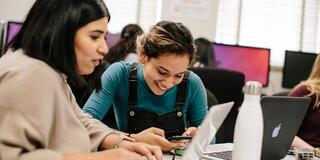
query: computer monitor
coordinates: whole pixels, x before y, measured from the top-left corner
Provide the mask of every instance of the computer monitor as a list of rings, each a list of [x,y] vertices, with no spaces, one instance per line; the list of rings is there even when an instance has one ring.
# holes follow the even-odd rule
[[[218,68],[222,68],[242,72],[245,76],[245,81],[257,81],[261,83],[265,88],[268,84],[269,80],[269,76],[270,64],[269,66],[270,58],[270,49],[235,45],[230,45],[215,43],[213,43],[213,48],[216,60],[218,64]]]
[[[20,29],[22,25],[22,22],[8,21],[7,24],[6,37],[5,44],[7,45],[14,37]]]
[[[107,40],[106,38],[108,48],[110,48],[117,43],[120,38],[120,34],[116,34],[111,33],[107,34]]]
[[[282,87],[287,88],[292,88],[302,81],[302,80],[306,80],[309,76],[311,72],[313,64],[316,58],[317,54],[313,53],[309,53],[297,51],[292,51],[286,50],[285,55],[285,59],[284,63],[283,72]]]
[[[5,21],[0,20],[0,57],[1,57],[4,51],[4,33],[5,25]]]

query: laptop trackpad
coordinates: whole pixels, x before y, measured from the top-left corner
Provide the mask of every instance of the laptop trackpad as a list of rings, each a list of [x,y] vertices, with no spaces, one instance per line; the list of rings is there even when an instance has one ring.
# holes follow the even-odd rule
[[[223,143],[221,144],[209,145],[205,151],[205,152],[201,158],[201,159],[214,160],[231,160],[232,154],[233,144],[231,143]]]

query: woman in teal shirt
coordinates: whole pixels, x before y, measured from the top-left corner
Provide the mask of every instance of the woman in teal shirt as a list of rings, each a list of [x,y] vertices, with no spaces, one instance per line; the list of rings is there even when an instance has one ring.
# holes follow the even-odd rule
[[[106,70],[102,76],[102,90],[98,92],[94,91],[84,106],[83,110],[98,119],[102,119],[113,104],[118,128],[122,131],[132,133],[138,133],[132,135],[136,140],[159,145],[164,151],[176,148],[181,147],[181,143],[171,143],[165,139],[165,135],[170,135],[167,127],[171,126],[179,129],[175,134],[181,134],[193,136],[197,127],[203,120],[207,112],[207,102],[205,89],[199,77],[192,72],[187,70],[191,63],[195,52],[193,39],[189,30],[183,24],[163,21],[153,26],[147,34],[139,38],[137,44],[138,58],[140,63],[134,70],[129,63],[123,62],[119,62],[112,65]],[[128,102],[131,93],[135,99],[135,103],[129,105]],[[132,73],[137,81],[130,83],[129,80]],[[185,89],[178,89],[178,86],[183,86],[182,79],[185,79]],[[175,104],[180,103],[178,99],[179,95],[184,100],[180,106]],[[158,126],[158,121],[165,121],[164,124]],[[150,126],[157,127],[146,129]],[[157,118],[156,122],[150,122]],[[184,78],[187,74],[189,78]],[[139,129],[141,123],[143,127]]]

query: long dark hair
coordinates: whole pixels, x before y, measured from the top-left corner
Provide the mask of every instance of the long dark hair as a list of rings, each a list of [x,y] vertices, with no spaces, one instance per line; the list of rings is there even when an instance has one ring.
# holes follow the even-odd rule
[[[93,21],[106,17],[110,20],[110,14],[103,0],[36,0],[28,14],[20,30],[11,42],[5,47],[7,48],[12,45],[12,50],[22,49],[26,55],[43,61],[56,70],[65,74],[71,79],[80,84],[84,84],[86,83],[83,77],[77,74],[76,69],[76,62],[74,46],[74,40],[76,32],[78,29]],[[101,87],[100,75],[99,72],[104,67],[97,67],[92,75],[98,76],[96,81],[97,85]]]
[[[111,47],[108,53],[105,57],[105,59],[108,63],[113,64],[111,63],[117,62],[121,60],[124,60],[126,56],[130,53],[136,53],[136,42],[137,36],[141,35],[143,32],[143,31],[139,25],[135,24],[128,24],[122,29],[121,36],[119,40],[115,45]]]
[[[211,67],[216,68],[217,66],[215,57],[213,49],[212,44],[208,39],[202,38],[198,38],[195,40],[195,44],[197,49],[197,61],[201,63],[206,67]]]

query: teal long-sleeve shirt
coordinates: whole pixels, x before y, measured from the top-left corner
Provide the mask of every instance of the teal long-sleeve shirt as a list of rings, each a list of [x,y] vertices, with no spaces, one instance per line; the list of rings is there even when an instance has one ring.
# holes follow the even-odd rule
[[[83,111],[90,114],[94,117],[101,120],[113,104],[117,125],[119,130],[123,131],[127,131],[128,94],[129,96],[129,78],[131,67],[130,63],[122,62],[111,64],[103,74],[101,78],[102,82],[102,90],[98,92],[94,91],[84,106]],[[138,66],[137,75],[138,84],[137,91],[137,103],[139,108],[158,113],[166,113],[176,111],[176,100],[177,86],[174,86],[162,95],[155,95],[149,88],[144,78],[142,70],[144,69],[142,64]],[[198,126],[204,118],[207,112],[207,100],[204,86],[200,78],[194,73],[190,71],[187,94],[185,105],[183,108],[185,124],[189,123],[190,126]]]

